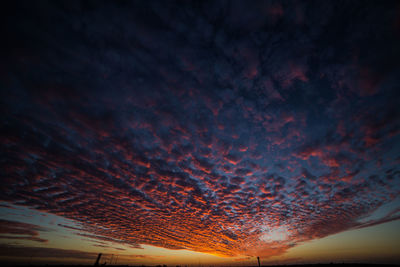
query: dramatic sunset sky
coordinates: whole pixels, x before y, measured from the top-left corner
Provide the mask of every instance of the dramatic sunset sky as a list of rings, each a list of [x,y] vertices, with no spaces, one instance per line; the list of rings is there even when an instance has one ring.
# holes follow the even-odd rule
[[[0,262],[23,263],[70,263],[93,264],[98,253],[104,253],[103,261],[122,264],[173,265],[256,265],[259,255],[263,264],[337,262],[400,263],[400,1],[136,1],[12,1],[1,7],[0,99]]]

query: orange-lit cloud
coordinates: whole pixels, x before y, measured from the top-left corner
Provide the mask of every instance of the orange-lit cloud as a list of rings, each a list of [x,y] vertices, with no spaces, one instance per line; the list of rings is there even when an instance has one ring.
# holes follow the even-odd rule
[[[132,2],[126,7],[102,3],[89,12],[81,5],[65,10],[52,3],[40,10],[41,20],[31,17],[39,7],[27,3],[28,7],[16,7],[18,16],[7,17],[9,50],[0,71],[1,87],[0,200],[54,214],[73,220],[78,226],[60,225],[86,239],[97,240],[100,247],[113,243],[136,249],[149,245],[176,250],[184,249],[228,257],[260,256],[265,258],[280,255],[302,242],[320,238],[350,229],[366,227],[399,219],[398,213],[390,213],[364,223],[360,222],[382,206],[394,200],[400,193],[399,164],[398,52],[394,57],[390,51],[397,51],[399,40],[388,20],[394,17],[382,4],[348,3],[355,10],[361,9],[368,14],[359,18],[345,17],[356,22],[352,31],[343,31],[341,19],[332,14],[352,14],[325,2],[314,7],[298,2],[292,9],[283,4],[255,1],[252,5],[236,2],[227,10],[218,4],[195,7],[189,2],[174,8],[150,1],[141,3]],[[0,220],[0,238],[45,242],[34,224],[16,224]],[[108,16],[108,10],[116,20],[100,19]],[[54,18],[65,18],[59,23],[54,23]]]

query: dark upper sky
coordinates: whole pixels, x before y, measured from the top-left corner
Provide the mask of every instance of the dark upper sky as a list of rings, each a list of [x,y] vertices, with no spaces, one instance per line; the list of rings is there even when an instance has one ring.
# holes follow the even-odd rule
[[[32,207],[77,221],[89,237],[129,244],[135,248],[145,244],[174,249],[186,249],[223,255],[278,255],[299,243],[348,230],[399,219],[398,207],[377,218],[363,220],[384,204],[395,201],[400,192],[399,92],[400,62],[400,6],[398,1],[182,1],[26,1],[2,8],[0,82],[1,139],[0,201]],[[273,232],[283,230],[288,234],[286,239],[273,239]]]

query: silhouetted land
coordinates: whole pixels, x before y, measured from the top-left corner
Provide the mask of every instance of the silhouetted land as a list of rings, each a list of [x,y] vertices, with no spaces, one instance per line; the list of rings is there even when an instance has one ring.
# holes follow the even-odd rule
[[[375,264],[353,263],[331,263],[329,264],[300,264],[290,265],[292,264],[284,265],[286,264],[278,265],[263,265],[260,267],[280,267],[284,266],[289,267],[330,267],[334,266],[341,267],[378,267],[393,267],[400,266],[400,264]],[[91,267],[94,265],[50,265],[52,264],[46,265],[35,264],[29,265],[6,264],[0,264],[3,266],[7,266],[12,267],[10,266],[27,267],[82,267]],[[123,267],[155,267],[157,266],[133,265],[106,265],[104,266]],[[251,266],[243,266],[246,267],[256,267],[256,264]],[[175,266],[171,265],[170,267],[178,267],[180,266]],[[205,265],[201,265],[204,267],[210,267]],[[242,266],[233,266],[236,267],[244,267]],[[230,267],[228,266],[221,266],[222,267]],[[219,267],[217,266],[213,265],[215,267]]]

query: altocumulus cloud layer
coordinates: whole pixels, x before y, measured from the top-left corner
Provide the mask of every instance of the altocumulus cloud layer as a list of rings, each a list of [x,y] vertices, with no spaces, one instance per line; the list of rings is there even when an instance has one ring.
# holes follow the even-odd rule
[[[82,236],[126,244],[139,249],[143,243],[173,249],[185,249],[227,256],[242,255],[279,255],[300,242],[319,238],[346,230],[398,219],[396,211],[373,221],[363,220],[382,205],[395,199],[400,192],[399,175],[399,87],[400,7],[397,1],[239,2],[235,1],[187,2],[158,1],[124,2],[28,2],[4,10],[1,76],[1,201],[28,206],[76,220],[82,227]],[[36,232],[26,233],[36,239]]]

